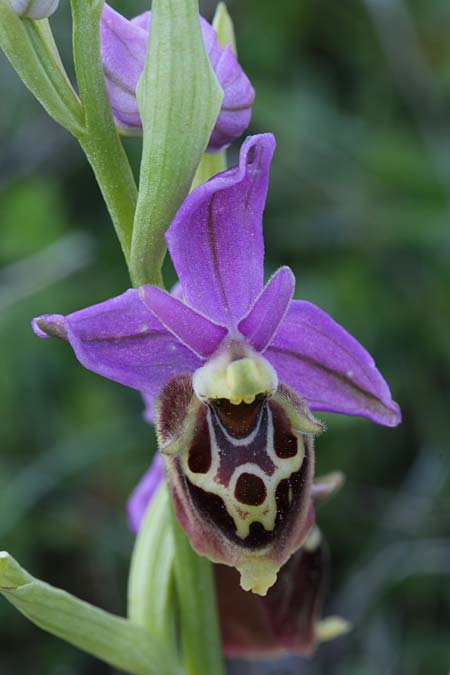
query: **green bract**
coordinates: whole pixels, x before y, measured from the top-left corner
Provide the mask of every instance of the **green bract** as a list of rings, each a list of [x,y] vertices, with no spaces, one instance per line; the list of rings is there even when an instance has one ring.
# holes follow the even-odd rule
[[[164,235],[178,207],[189,192],[195,173],[208,142],[220,109],[223,93],[217,82],[208,60],[201,35],[197,0],[154,0],[152,7],[152,24],[145,68],[139,84],[137,94],[144,135],[138,200],[133,231],[130,265],[133,283],[137,286],[146,283],[161,285],[161,267],[166,251]]]

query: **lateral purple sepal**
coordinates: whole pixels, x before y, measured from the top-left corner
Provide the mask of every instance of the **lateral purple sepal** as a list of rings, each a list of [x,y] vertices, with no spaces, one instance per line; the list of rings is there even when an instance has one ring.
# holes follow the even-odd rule
[[[181,373],[193,372],[202,365],[202,361],[171,334],[144,305],[136,289],[130,289],[121,295],[101,303],[63,317],[59,315],[49,315],[56,318],[49,322],[48,315],[35,319],[33,324],[36,334],[43,338],[43,334],[55,336],[53,330],[56,325],[60,330],[62,318],[66,335],[78,359],[84,367],[98,374],[152,396],[157,396],[162,386],[173,377]]]
[[[287,267],[282,267],[271,278],[244,319],[239,322],[238,329],[248,340],[256,351],[263,352],[271,342],[288,310],[295,287],[295,278],[291,270]]]
[[[306,400],[312,410],[330,411],[348,415],[360,415],[386,426],[395,426],[401,422],[400,408],[392,399],[388,386],[378,370],[371,356],[360,343],[323,311],[309,302],[294,300],[272,343],[265,352],[265,356],[272,364],[276,370],[280,380],[300,393]]]
[[[164,479],[164,468],[163,461],[159,452],[157,451],[149,468],[143,476],[129,498],[127,506],[128,523],[131,530],[135,533],[139,531],[142,521],[149,506],[155,495],[157,490]]]
[[[262,232],[262,217],[267,193],[270,165],[275,147],[275,139],[271,133],[248,137],[241,148],[239,166],[217,175],[191,193],[179,209],[166,235],[169,249],[184,291],[187,303],[213,321],[234,329],[238,321],[246,314],[263,287],[263,266],[264,248]]]

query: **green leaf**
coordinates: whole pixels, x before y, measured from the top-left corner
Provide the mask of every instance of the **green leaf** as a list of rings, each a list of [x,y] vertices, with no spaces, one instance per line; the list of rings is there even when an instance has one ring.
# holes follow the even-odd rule
[[[128,615],[130,620],[142,626],[148,630],[170,649],[176,650],[174,581],[173,573],[175,549],[171,525],[170,508],[170,495],[164,483],[159,489],[147,511],[136,539],[130,570],[128,592]]]
[[[25,616],[39,627],[102,660],[120,670],[136,675],[174,675],[179,672],[177,664],[171,654],[164,651],[156,640],[145,630],[127,620],[108,613],[85,602],[63,591],[34,578],[27,572],[6,552],[0,552],[0,593]]]
[[[139,192],[133,232],[131,255],[131,272],[134,285],[149,283],[161,285],[161,268],[166,250],[164,235],[176,211],[189,191],[197,168],[219,114],[223,93],[212,70],[205,50],[200,27],[197,0],[154,0],[152,7],[152,21],[145,68],[138,87],[137,95],[144,133]]]
[[[40,102],[50,115],[60,124],[74,134],[80,133],[83,126],[83,113],[81,104],[67,76],[57,50],[49,24],[47,20],[34,21],[27,19],[21,19],[12,11],[8,0],[0,0],[0,46],[25,85]]]

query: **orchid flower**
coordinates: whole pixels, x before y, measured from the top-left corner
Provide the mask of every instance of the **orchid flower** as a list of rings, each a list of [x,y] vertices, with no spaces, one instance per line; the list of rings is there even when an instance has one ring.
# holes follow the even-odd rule
[[[239,569],[242,588],[264,595],[276,581],[278,570],[305,541],[314,523],[313,503],[314,437],[324,429],[310,411],[330,411],[348,415],[361,415],[388,427],[400,423],[400,411],[368,352],[326,313],[307,301],[293,300],[295,278],[287,266],[278,270],[264,287],[262,219],[275,140],[270,133],[247,138],[241,149],[239,165],[215,176],[192,192],[179,209],[165,237],[181,284],[175,296],[151,285],[129,290],[117,297],[69,315],[45,315],[33,320],[34,330],[41,337],[53,336],[68,340],[80,362],[90,370],[142,392],[148,400],[156,400],[156,421],[159,444],[179,521],[189,537],[194,550],[213,561]]]
[[[125,133],[137,134],[142,133],[142,125],[136,98],[136,88],[144,67],[151,20],[151,12],[145,12],[129,21],[105,3],[101,19],[101,52],[107,87],[116,126]],[[230,45],[220,46],[214,28],[204,19],[200,17],[201,28],[206,51],[217,79],[224,92],[222,107],[211,136],[207,151],[218,152],[224,149],[244,132],[249,125],[254,97],[254,90],[247,77],[241,68]]]

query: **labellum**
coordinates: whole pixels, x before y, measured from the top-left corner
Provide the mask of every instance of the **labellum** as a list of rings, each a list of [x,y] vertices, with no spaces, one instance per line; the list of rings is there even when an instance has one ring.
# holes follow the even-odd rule
[[[216,562],[235,566],[241,573],[242,588],[264,595],[276,579],[278,569],[302,543],[313,523],[313,511],[310,498],[314,463],[313,434],[322,430],[300,397],[290,389],[273,381],[277,389],[256,393],[246,377],[247,388],[238,393],[234,389],[232,398],[212,397],[202,401],[194,390],[191,377],[187,375],[172,379],[164,388],[160,397],[157,428],[159,440],[174,498],[178,517],[196,550]],[[244,368],[255,370],[258,362],[248,357],[229,361],[227,374],[245,360]],[[212,372],[214,364],[224,360],[221,355],[208,363],[208,376]],[[192,381],[198,387],[203,375],[196,372]],[[258,355],[259,362],[265,361]]]

